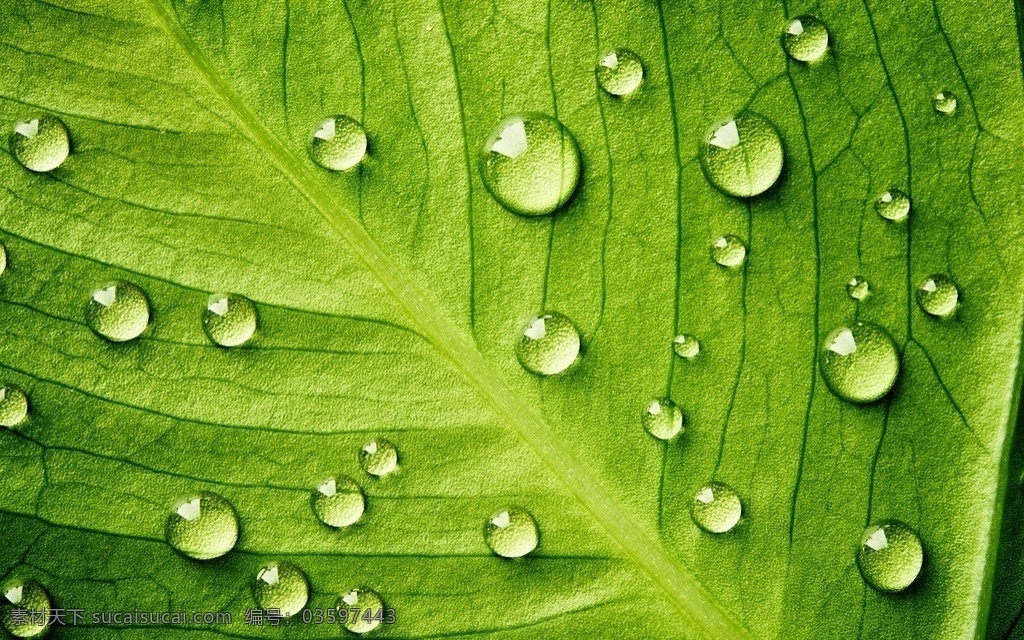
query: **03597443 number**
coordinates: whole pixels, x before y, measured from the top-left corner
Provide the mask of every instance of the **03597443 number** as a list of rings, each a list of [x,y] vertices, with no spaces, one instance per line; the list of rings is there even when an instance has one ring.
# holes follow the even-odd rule
[[[396,620],[396,610],[392,608],[367,608],[351,607],[353,608],[324,609],[320,608],[304,609],[301,614],[302,622],[306,624],[344,624],[361,620],[366,623],[376,622],[386,624],[394,624]]]

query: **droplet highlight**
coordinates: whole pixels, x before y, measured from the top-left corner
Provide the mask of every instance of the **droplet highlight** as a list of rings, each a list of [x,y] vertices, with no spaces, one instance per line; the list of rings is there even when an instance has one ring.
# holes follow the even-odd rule
[[[243,345],[251,339],[256,331],[258,318],[256,307],[250,300],[242,296],[233,294],[214,294],[209,298],[203,316],[203,329],[209,339],[215,344],[225,347],[233,347]]]
[[[3,597],[0,601],[0,619],[5,630],[15,637],[24,638],[42,637],[54,621],[50,596],[44,587],[34,580],[13,579],[4,583],[2,589]],[[16,609],[19,613],[15,614]]]
[[[312,509],[319,520],[330,527],[341,528],[352,525],[362,517],[365,509],[365,497],[359,484],[347,476],[333,476],[320,483],[312,493]]]
[[[868,403],[876,401],[885,396],[893,387],[900,370],[899,358],[895,345],[887,332],[874,324],[863,322],[857,322],[847,326],[842,326],[832,331],[825,339],[820,356],[820,370],[829,389],[840,398],[853,403]]]
[[[364,444],[359,453],[359,459],[361,467],[367,474],[379,477],[383,477],[391,473],[396,469],[398,461],[398,451],[394,444],[384,438],[376,438]]]
[[[485,525],[484,536],[487,546],[497,555],[508,558],[513,558],[525,556],[534,550],[538,543],[539,536],[537,523],[531,514],[526,510],[517,508],[509,508],[496,513],[489,518]]]
[[[531,373],[541,376],[557,375],[569,369],[578,359],[581,347],[581,341],[579,331],[570,319],[558,312],[546,312],[529,320],[516,346],[516,356],[522,367]]]
[[[358,634],[364,634],[374,630],[384,621],[384,604],[382,599],[376,591],[366,587],[360,587],[351,590],[339,597],[336,606],[344,621],[343,625],[348,631]]]
[[[859,302],[863,301],[869,297],[871,293],[869,281],[863,277],[858,275],[853,277],[846,285],[846,290],[850,298]]]
[[[600,56],[596,70],[597,81],[604,91],[613,96],[620,97],[628,96],[637,91],[643,81],[644,73],[643,62],[637,54],[630,50],[621,48],[609,51]]]
[[[112,281],[94,290],[88,305],[86,315],[87,323],[96,334],[112,342],[123,342],[135,339],[147,328],[150,318],[150,310],[149,303],[143,290],[135,284],[123,281]]]
[[[167,543],[181,553],[194,559],[205,560],[221,557],[233,549],[238,539],[239,526],[237,514],[229,501],[216,493],[205,491],[187,496],[176,503],[168,517],[166,528]]]
[[[367,137],[363,125],[346,115],[336,115],[326,119],[319,124],[313,133],[309,149],[310,156],[315,163],[326,169],[339,172],[351,170],[363,161],[367,150]]]
[[[14,427],[24,422],[27,417],[29,408],[27,395],[18,387],[12,384],[3,384],[0,388],[0,426],[9,428]]]
[[[958,287],[952,279],[943,274],[932,274],[921,283],[916,292],[916,297],[919,307],[926,313],[932,316],[943,319],[951,317],[955,312],[958,306],[960,296]]]
[[[716,127],[701,148],[700,159],[705,175],[711,184],[726,194],[738,197],[747,198],[762,194],[775,184],[781,174],[784,160],[782,141],[775,127],[761,115],[746,110],[727,122]]]
[[[884,593],[894,593],[902,591],[909,587],[919,575],[924,559],[923,548],[919,536],[911,527],[900,521],[890,520],[868,526],[863,532],[857,558],[859,567],[864,580],[875,589]]]
[[[661,440],[669,440],[678,435],[683,430],[684,416],[682,411],[671,398],[654,399],[647,404],[641,415],[641,423],[645,430],[654,437]]]
[[[956,96],[952,92],[946,91],[939,91],[933,98],[933,106],[938,113],[948,116],[955,114],[958,104]]]
[[[890,221],[899,222],[906,220],[910,213],[911,207],[911,200],[904,192],[896,188],[890,188],[877,199],[875,203],[875,209],[879,216]]]
[[[42,173],[51,171],[62,165],[70,153],[70,137],[67,129],[63,122],[55,116],[46,114],[33,117],[16,123],[10,136],[9,145],[11,152],[17,161],[30,171]]]
[[[829,35],[825,24],[814,16],[804,15],[792,19],[786,24],[782,37],[782,45],[785,52],[793,59],[801,62],[810,63],[821,59],[828,49],[829,41]]]
[[[293,616],[304,608],[308,600],[309,594],[309,583],[304,573],[295,565],[285,562],[274,562],[263,566],[258,572],[254,584],[254,595],[258,608],[265,610],[277,610],[281,617],[287,618]]]
[[[701,347],[699,340],[694,336],[690,334],[679,334],[673,340],[673,350],[675,354],[681,358],[688,360],[692,360],[699,355]]]
[[[743,264],[746,257],[747,250],[745,245],[741,239],[733,235],[723,235],[714,240],[710,248],[710,255],[713,261],[721,266],[729,268],[737,267]]]
[[[712,482],[703,486],[695,493],[691,506],[691,516],[693,521],[699,528],[708,533],[719,534],[727,532],[734,528],[741,518],[742,514],[742,504],[738,494],[728,485],[718,482]]]

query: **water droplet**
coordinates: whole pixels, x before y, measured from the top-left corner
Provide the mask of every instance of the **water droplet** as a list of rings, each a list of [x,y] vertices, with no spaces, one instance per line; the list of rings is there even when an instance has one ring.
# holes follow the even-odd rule
[[[853,299],[858,301],[862,301],[869,297],[871,292],[869,282],[863,277],[858,275],[853,277],[847,284],[846,289],[849,296]]]
[[[383,477],[395,470],[398,460],[398,451],[394,444],[384,438],[376,438],[363,445],[359,453],[360,463],[365,473],[379,477]]]
[[[8,262],[8,256],[6,247],[0,242],[0,275],[2,275],[6,270]]]
[[[829,35],[826,26],[818,19],[813,16],[805,15],[790,20],[786,25],[782,38],[782,44],[785,51],[791,58],[803,62],[814,62],[821,58],[828,49]]]
[[[26,419],[28,411],[28,400],[26,395],[23,390],[12,384],[4,384],[0,389],[0,426],[5,427],[15,427]]]
[[[737,493],[725,483],[711,482],[700,488],[694,496],[691,508],[691,518],[697,526],[706,532],[716,534],[728,532],[738,523],[742,515],[742,503]]]
[[[317,518],[326,525],[337,528],[346,527],[353,524],[359,520],[363,514],[365,507],[365,498],[361,487],[352,479],[346,476],[333,476],[321,482],[312,494],[312,506]]]
[[[252,338],[257,326],[257,311],[255,305],[248,299],[240,295],[228,294],[215,294],[209,298],[203,317],[203,328],[210,340],[216,344],[226,347],[232,347],[242,345]]]
[[[948,318],[955,312],[959,301],[959,289],[953,280],[944,274],[933,274],[923,281],[916,291],[917,302],[922,310],[929,315],[941,318]]]
[[[493,197],[508,210],[521,215],[532,216],[549,214],[559,208],[571,197],[577,186],[580,174],[580,156],[576,141],[560,122],[541,113],[513,116],[500,122],[485,144],[481,166],[481,173],[484,184]]]
[[[641,416],[642,427],[653,436],[661,440],[668,440],[676,436],[682,431],[684,419],[681,409],[671,400],[667,398],[652,400],[645,408]]]
[[[896,222],[900,222],[906,219],[910,213],[911,205],[911,200],[904,192],[896,188],[891,188],[880,196],[875,204],[875,211],[882,217],[888,220]]]
[[[303,571],[291,563],[283,562],[272,562],[262,567],[257,574],[254,584],[254,595],[258,608],[265,610],[277,609],[282,617],[291,617],[303,609],[308,601],[309,591],[308,581]]]
[[[725,235],[717,238],[712,244],[710,250],[711,258],[718,264],[725,267],[735,267],[739,266],[744,262],[746,255],[746,248],[742,240],[733,235]]]
[[[367,137],[363,126],[355,120],[345,115],[335,115],[321,122],[313,133],[309,153],[314,162],[326,169],[334,171],[347,171],[359,164],[365,158],[367,147]]]
[[[614,96],[627,96],[635,92],[641,85],[644,74],[642,59],[630,49],[614,49],[604,54],[599,58],[596,73],[598,82],[602,89]]]
[[[940,91],[933,97],[933,104],[936,111],[944,115],[953,115],[956,111],[958,104],[956,96],[952,93],[948,91]]]
[[[759,195],[775,184],[781,174],[784,158],[782,143],[777,130],[768,120],[756,113],[745,111],[729,121],[715,128],[703,146],[700,154],[702,166],[707,179],[717,188],[729,195],[746,198]]]
[[[113,281],[93,291],[87,310],[86,319],[89,326],[101,337],[114,342],[122,342],[131,340],[137,337],[147,328],[150,317],[150,307],[144,292],[137,285],[122,281]]]
[[[51,600],[45,588],[33,580],[12,580],[4,583],[2,589],[3,597],[0,601],[0,613],[4,629],[15,637],[26,638],[41,636],[46,632],[53,619]],[[14,610],[20,610],[19,614],[15,617]]]
[[[46,114],[17,122],[9,139],[10,149],[15,158],[26,168],[35,172],[48,172],[60,166],[68,156],[70,149],[70,140],[67,128],[59,118]]]
[[[485,525],[484,537],[487,545],[495,554],[503,557],[512,558],[524,556],[534,550],[538,543],[538,526],[532,515],[527,510],[516,508],[509,508],[496,513],[489,518]]]
[[[346,617],[343,625],[348,631],[359,634],[367,633],[378,627],[382,623],[384,602],[378,593],[366,587],[360,587],[351,590],[337,599],[336,608]]]
[[[176,503],[168,517],[166,531],[168,544],[183,554],[192,558],[204,560],[220,557],[231,551],[237,541],[239,527],[237,515],[231,503],[221,496],[214,493],[205,491],[187,496]]]
[[[695,336],[688,334],[679,334],[673,340],[673,349],[676,355],[687,360],[692,359],[698,356],[700,351],[700,345],[699,341]]]
[[[863,532],[858,557],[858,564],[864,580],[875,589],[882,592],[891,593],[902,591],[911,585],[920,573],[924,556],[921,541],[916,532],[907,525],[899,521],[891,520],[868,526]]]
[[[884,330],[870,323],[856,322],[849,326],[841,326],[830,333],[823,343],[820,360],[820,370],[829,389],[839,397],[853,403],[869,403],[880,399],[886,395],[895,383],[900,368],[899,357],[893,341]]]
[[[546,376],[559,374],[575,363],[579,355],[581,344],[580,336],[576,327],[568,317],[555,312],[547,312],[532,318],[528,323],[516,347],[516,356],[522,366],[528,371],[537,375]]]

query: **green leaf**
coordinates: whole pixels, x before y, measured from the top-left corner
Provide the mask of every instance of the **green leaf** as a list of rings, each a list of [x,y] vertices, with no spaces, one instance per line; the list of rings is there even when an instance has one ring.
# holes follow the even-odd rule
[[[0,572],[44,584],[57,607],[87,611],[230,611],[231,626],[128,624],[124,636],[191,635],[338,637],[337,625],[289,623],[281,630],[244,624],[258,570],[269,560],[287,560],[306,572],[314,610],[360,585],[376,590],[398,619],[375,632],[384,637],[853,638],[966,638],[1003,633],[1017,611],[1011,559],[996,577],[997,549],[1013,554],[1016,496],[1000,543],[1024,306],[1022,86],[1015,8],[1001,2],[822,2],[812,9],[778,3],[534,0],[421,3],[291,0],[251,3],[202,0],[9,0],[0,13],[0,122],[54,113],[69,127],[73,153],[48,175],[27,172],[10,153],[0,158],[0,227],[10,262],[0,281],[0,357],[4,378],[29,393],[29,419],[0,435]],[[579,144],[584,170],[578,194],[555,216],[525,219],[500,208],[481,183],[478,155],[499,120],[526,111],[558,117]],[[782,178],[767,194],[747,201],[724,196],[704,179],[697,152],[711,126],[747,108],[778,127],[787,154]],[[817,366],[820,343],[833,328],[857,318],[884,326],[899,347],[902,369],[895,390],[875,405],[850,405],[830,394]],[[164,526],[176,498],[202,490],[223,494],[240,514],[237,548],[219,560],[189,561],[164,543]],[[915,585],[899,595],[878,594],[862,581],[855,559],[864,526],[894,517],[920,533],[927,560]],[[541,379],[524,372],[513,354],[524,321],[544,309],[573,318],[584,338],[584,356],[568,373]],[[135,282],[151,300],[153,320],[141,338],[122,344],[105,343],[85,323],[92,290],[116,279]],[[370,153],[358,171],[331,174],[312,163],[306,150],[320,121],[347,114],[366,127]],[[236,292],[257,302],[261,326],[250,345],[227,350],[209,344],[200,319],[210,292]],[[309,499],[331,473],[356,477],[367,494],[367,511],[357,525],[336,532],[316,521]],[[540,546],[525,559],[494,558],[483,540],[486,519],[508,505],[528,509],[540,523]],[[743,499],[744,520],[726,535],[703,534],[688,515],[695,491],[711,479],[730,484]],[[779,42],[786,19],[809,10],[829,27],[832,50],[816,65],[787,61]],[[614,46],[632,49],[645,63],[644,85],[629,99],[610,98],[594,82],[597,56]],[[926,316],[913,300],[916,287],[932,273],[946,273],[959,284],[963,303],[949,321]],[[683,408],[688,421],[682,437],[662,444],[643,431],[639,417],[650,399],[669,396]],[[380,480],[362,473],[357,452],[374,435],[398,445],[401,469]],[[910,221],[894,225],[875,214],[874,199],[892,186],[912,196]],[[748,260],[731,271],[710,261],[710,243],[725,233],[746,241]],[[671,339],[684,331],[700,337],[702,353],[692,362],[674,356]],[[865,275],[874,293],[860,304],[847,297],[845,283]],[[957,114],[937,114],[931,99],[940,90],[958,96]]]

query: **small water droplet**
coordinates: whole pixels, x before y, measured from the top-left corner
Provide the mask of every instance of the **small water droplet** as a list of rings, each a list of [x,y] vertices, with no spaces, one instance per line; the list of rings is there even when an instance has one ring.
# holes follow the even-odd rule
[[[516,356],[522,366],[529,372],[542,376],[556,375],[566,370],[576,362],[580,352],[581,342],[579,332],[571,320],[564,315],[554,312],[547,312],[530,319],[516,346]]]
[[[16,579],[5,582],[2,588],[3,597],[0,601],[0,615],[4,629],[15,637],[30,638],[44,635],[53,621],[52,607],[50,597],[46,589],[34,580],[22,580]],[[16,617],[14,610],[20,611]]]
[[[742,503],[737,493],[726,484],[718,482],[711,482],[700,488],[694,496],[691,508],[691,516],[694,523],[705,532],[716,534],[728,532],[738,523],[742,515]]]
[[[379,477],[384,477],[395,470],[398,460],[398,451],[394,444],[384,438],[376,438],[363,445],[359,453],[359,458],[361,466],[366,473]]]
[[[282,617],[291,617],[303,609],[308,601],[309,591],[308,581],[301,569],[291,563],[283,562],[273,562],[263,566],[258,572],[254,584],[254,595],[258,608],[265,610],[277,609]]]
[[[846,284],[846,289],[849,296],[856,301],[862,301],[869,297],[871,293],[868,280],[859,275],[854,277]]]
[[[696,337],[690,334],[679,334],[673,340],[673,349],[676,355],[682,358],[689,360],[698,357],[700,350],[700,342]]]
[[[956,111],[958,104],[956,96],[952,92],[946,91],[939,91],[933,98],[933,105],[936,111],[944,115],[953,115]]]
[[[255,305],[248,299],[242,296],[233,294],[214,294],[208,300],[207,306],[203,316],[203,328],[209,339],[216,344],[226,347],[232,347],[242,345],[251,339],[257,327],[257,311]]]
[[[384,603],[378,592],[366,587],[360,587],[351,590],[338,598],[336,607],[346,619],[343,625],[350,632],[360,634],[368,633],[378,627],[382,623]]]
[[[782,45],[786,53],[795,60],[808,63],[817,61],[824,55],[828,48],[829,36],[826,26],[814,16],[804,15],[793,19],[787,23],[782,36]]]
[[[653,436],[661,440],[668,440],[678,435],[683,430],[684,416],[681,409],[671,399],[663,398],[649,402],[641,415],[641,425]]]
[[[820,359],[820,370],[829,389],[839,397],[853,403],[869,403],[880,399],[888,393],[894,384],[900,369],[899,357],[892,339],[883,329],[867,322],[856,322],[849,326],[842,326],[829,333],[823,344]]]
[[[36,116],[16,123],[9,139],[9,143],[12,154],[25,168],[35,172],[48,172],[60,166],[66,159],[70,151],[70,139],[68,131],[63,122],[55,116],[46,114]]]
[[[2,275],[6,270],[8,262],[8,255],[6,247],[0,242],[0,275]]]
[[[892,520],[868,526],[863,532],[858,557],[858,564],[864,580],[875,589],[881,592],[892,593],[902,591],[911,585],[920,573],[924,557],[922,545],[919,537],[915,531],[903,522]]]
[[[928,314],[940,318],[947,318],[953,315],[957,308],[959,301],[959,291],[955,281],[943,274],[933,274],[924,280],[918,288],[916,292],[917,301],[921,309]]]
[[[741,239],[733,235],[723,235],[714,240],[710,248],[710,254],[712,259],[718,264],[724,267],[735,267],[739,266],[744,262],[746,255],[746,247]]]
[[[895,222],[901,222],[907,218],[911,209],[911,200],[904,192],[894,187],[895,188],[891,188],[879,197],[875,204],[875,209],[879,216],[888,220]]]
[[[521,557],[533,551],[538,543],[538,526],[532,515],[527,510],[516,508],[509,508],[496,513],[489,518],[485,525],[484,536],[486,544],[497,555],[509,558]]]
[[[312,507],[318,519],[326,525],[337,528],[347,527],[355,523],[362,517],[365,507],[365,498],[361,487],[352,479],[346,476],[333,476],[320,483],[312,493]]]
[[[335,115],[324,120],[317,127],[312,136],[309,152],[314,162],[326,169],[334,171],[347,171],[361,163],[366,155],[367,145],[367,137],[363,126],[355,120],[345,115]]]
[[[598,82],[602,89],[611,95],[623,97],[634,93],[641,85],[644,74],[642,59],[630,49],[615,49],[605,53],[599,58],[596,73]]]
[[[486,142],[481,163],[482,181],[493,197],[508,210],[521,215],[534,216],[552,213],[568,201],[576,189],[580,174],[580,155],[576,141],[563,125],[551,117],[541,114],[514,115],[501,121]]]
[[[93,291],[86,313],[87,324],[101,337],[114,342],[122,342],[131,340],[137,337],[147,328],[150,317],[150,309],[148,301],[143,290],[134,284],[122,281],[112,281]]]
[[[767,119],[753,112],[746,111],[714,129],[701,149],[700,158],[705,175],[714,186],[728,195],[747,198],[759,195],[775,184],[781,174],[784,158],[783,146],[777,130]]]
[[[28,412],[28,398],[24,391],[12,384],[4,384],[0,389],[0,426],[5,427],[14,427],[21,423],[26,419]]]
[[[220,557],[232,550],[238,538],[239,524],[237,515],[231,503],[221,496],[215,493],[203,491],[199,493],[189,495],[176,502],[167,520],[166,531],[167,542],[175,549],[188,557],[204,560]]]

